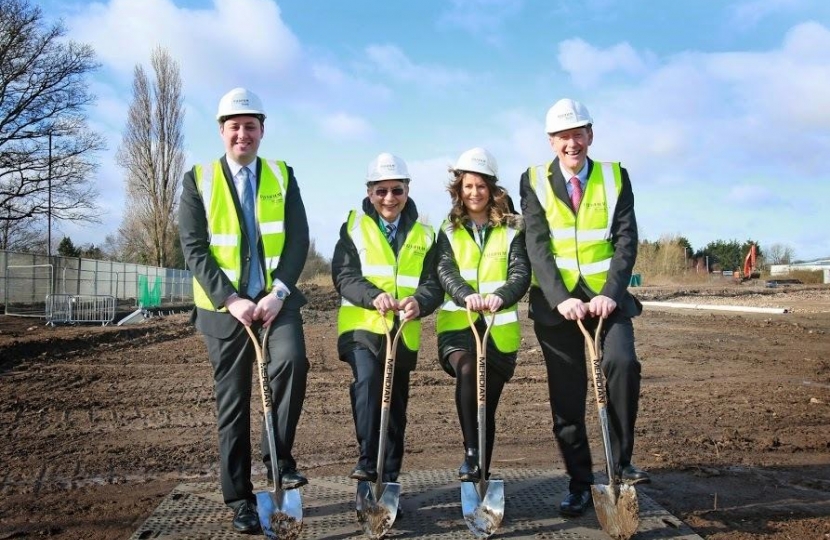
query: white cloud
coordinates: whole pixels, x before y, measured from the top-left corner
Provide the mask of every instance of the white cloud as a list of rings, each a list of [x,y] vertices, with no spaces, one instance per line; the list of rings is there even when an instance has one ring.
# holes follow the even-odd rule
[[[471,35],[494,45],[502,44],[503,36],[503,26],[508,19],[520,13],[524,3],[523,0],[452,0],[449,7],[439,16],[438,21],[439,26],[460,28]]]
[[[189,90],[204,93],[201,89],[210,88],[209,95],[215,101],[217,89],[241,86],[259,87],[286,73],[297,62],[301,52],[298,40],[283,22],[277,4],[270,0],[214,0],[212,9],[191,9],[175,6],[171,0],[113,0],[107,4],[91,4],[88,10],[66,19],[74,38],[93,46],[103,64],[122,78],[130,79],[136,63],[148,64],[153,47],[158,45],[167,49],[180,63],[183,79],[188,82]]]
[[[573,79],[576,85],[582,87],[589,87],[594,85],[603,77],[611,73],[620,72],[626,75],[633,76],[645,73],[651,55],[645,54],[646,58],[642,58],[628,43],[620,43],[606,49],[598,49],[581,39],[577,38],[563,41],[559,46],[558,60],[561,66]]]
[[[383,75],[395,81],[413,84],[429,89],[441,89],[470,82],[471,76],[462,70],[454,70],[436,65],[421,65],[414,62],[397,46],[389,44],[383,45],[371,45],[366,48],[366,54],[375,69]]]
[[[372,131],[371,125],[363,118],[343,112],[339,112],[332,115],[326,116],[320,120],[321,130],[328,136],[339,139],[343,138],[348,139],[364,139],[371,135]]]
[[[751,27],[756,25],[760,20],[777,13],[794,10],[805,6],[809,3],[804,0],[750,0],[739,2],[731,6],[732,20],[734,24],[744,27]]]
[[[771,190],[764,186],[752,184],[738,184],[731,187],[726,199],[738,205],[750,207],[760,204],[767,206],[773,204],[782,203],[781,197]]]

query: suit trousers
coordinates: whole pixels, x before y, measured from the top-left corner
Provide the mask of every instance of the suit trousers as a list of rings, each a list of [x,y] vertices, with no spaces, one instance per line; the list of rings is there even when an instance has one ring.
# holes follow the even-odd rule
[[[588,372],[586,365],[585,340],[576,322],[567,320],[554,326],[534,324],[534,330],[541,347],[546,365],[550,403],[553,420],[553,430],[570,478],[569,490],[574,493],[587,489],[594,481],[590,448],[587,436],[585,422]],[[614,467],[630,465],[634,444],[634,431],[638,408],[641,376],[641,366],[635,353],[633,325],[631,318],[616,312],[604,322],[601,341],[603,352],[601,366],[606,379],[609,427]],[[593,333],[596,327],[597,319],[585,319],[584,323],[589,332]]]
[[[352,367],[353,381],[350,386],[350,396],[356,435],[360,453],[358,466],[375,471],[377,465],[377,455],[380,432],[380,418],[382,391],[384,372],[384,359],[379,359],[368,349],[358,348],[344,354],[343,359]],[[411,371],[396,365],[393,375],[392,391],[382,481],[387,482],[396,481],[402,467],[410,375]]]
[[[227,505],[234,507],[246,500],[254,500],[251,477],[251,427],[250,423],[252,391],[260,397],[259,377],[252,388],[252,379],[256,359],[254,346],[243,326],[237,322],[238,328],[227,340],[205,335],[210,361],[213,367],[217,409],[220,459],[220,477],[224,501]],[[295,434],[305,396],[309,363],[307,358],[300,311],[296,309],[283,309],[271,326],[267,345],[269,358],[267,368],[270,390],[273,403],[273,422],[280,470],[297,467],[292,452]],[[271,457],[264,423],[263,423],[261,446],[264,465],[270,470]],[[264,329],[258,327],[257,332],[261,338]]]

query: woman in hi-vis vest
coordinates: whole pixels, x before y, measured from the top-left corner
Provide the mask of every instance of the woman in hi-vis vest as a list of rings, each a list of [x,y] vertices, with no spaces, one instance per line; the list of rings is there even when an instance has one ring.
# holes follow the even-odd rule
[[[353,373],[350,395],[359,452],[358,462],[348,476],[359,481],[375,481],[385,352],[384,318],[394,334],[404,319],[408,321],[401,334],[395,364],[383,475],[383,482],[396,482],[402,466],[410,374],[416,364],[420,339],[420,319],[432,313],[440,304],[443,292],[436,276],[436,253],[433,228],[420,222],[415,202],[409,197],[410,176],[405,161],[391,154],[383,152],[369,164],[366,180],[366,195],[359,208],[351,211],[341,229],[332,259],[332,278],[341,301],[338,317],[338,351],[340,359],[348,363]],[[403,517],[399,508],[397,518]]]
[[[498,168],[494,157],[483,148],[474,148],[463,153],[451,170],[452,180],[447,188],[452,200],[452,208],[438,235],[438,276],[446,295],[436,320],[440,362],[445,371],[456,378],[455,400],[466,454],[457,475],[460,481],[476,481],[480,479],[477,416],[476,344],[467,315],[468,308],[472,312],[479,335],[483,335],[491,313],[497,313],[486,345],[487,361],[486,384],[486,458],[488,471],[495,439],[495,413],[504,385],[513,375],[521,337],[517,305],[528,289],[530,282],[530,266],[523,238],[521,217],[515,214],[511,200],[504,188],[497,184]]]

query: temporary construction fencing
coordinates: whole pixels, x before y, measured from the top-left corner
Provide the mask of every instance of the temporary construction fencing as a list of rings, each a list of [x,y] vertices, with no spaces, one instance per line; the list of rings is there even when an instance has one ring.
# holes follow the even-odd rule
[[[129,310],[135,308],[160,307],[192,303],[192,280],[190,271],[119,262],[80,258],[0,251],[0,299],[6,315],[12,315],[45,318],[50,324],[61,323],[96,322],[103,324],[112,323],[118,309]]]

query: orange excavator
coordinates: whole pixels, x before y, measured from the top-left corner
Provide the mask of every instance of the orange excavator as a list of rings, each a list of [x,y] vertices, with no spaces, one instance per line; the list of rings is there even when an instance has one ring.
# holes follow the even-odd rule
[[[760,277],[760,273],[757,269],[757,247],[753,242],[750,246],[749,251],[745,257],[742,271],[738,270],[733,273],[734,278],[739,282],[743,282],[752,279],[756,279]]]

